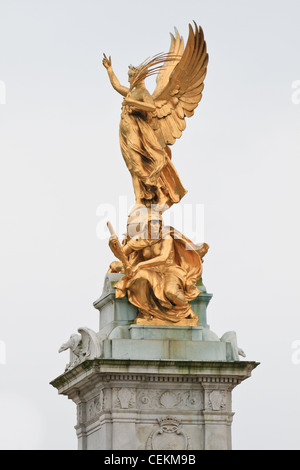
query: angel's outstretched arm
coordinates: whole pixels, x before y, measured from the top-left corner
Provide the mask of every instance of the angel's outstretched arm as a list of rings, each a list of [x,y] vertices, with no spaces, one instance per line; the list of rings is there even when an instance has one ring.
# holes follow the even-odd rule
[[[127,96],[128,92],[129,92],[129,88],[126,87],[121,85],[112,68],[111,61],[111,57],[107,58],[105,54],[102,55],[104,55],[103,62],[102,60],[103,65],[107,70],[108,75],[111,83],[114,89],[123,96]]]

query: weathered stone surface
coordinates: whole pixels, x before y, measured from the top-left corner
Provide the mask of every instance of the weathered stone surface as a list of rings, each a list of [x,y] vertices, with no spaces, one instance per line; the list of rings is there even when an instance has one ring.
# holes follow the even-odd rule
[[[128,450],[173,450],[231,449],[231,425],[232,421],[231,394],[234,387],[250,376],[257,363],[238,360],[244,353],[238,346],[235,332],[227,332],[220,338],[208,327],[206,320],[206,309],[211,296],[204,291],[197,299],[193,307],[199,318],[199,326],[158,326],[133,324],[138,311],[125,299],[115,299],[113,284],[120,278],[120,274],[106,274],[102,296],[93,304],[100,312],[100,328],[98,334],[87,328],[78,329],[79,335],[72,335],[69,341],[62,346],[60,352],[70,348],[70,360],[65,372],[51,383],[62,394],[73,400],[77,406],[77,423],[78,449]]]
[[[86,361],[54,380],[51,384],[57,388],[60,394],[66,395],[77,404],[77,423],[76,428],[79,449],[132,450],[172,450],[231,449],[231,424],[233,415],[231,407],[231,393],[234,387],[250,376],[257,363],[253,362],[170,361],[114,360],[98,359]]]

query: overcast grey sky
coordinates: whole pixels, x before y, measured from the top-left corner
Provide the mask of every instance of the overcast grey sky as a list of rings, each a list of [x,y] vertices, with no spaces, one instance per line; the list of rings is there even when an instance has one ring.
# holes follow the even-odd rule
[[[113,67],[121,82],[126,85],[128,65],[141,63],[145,58],[169,49],[169,34],[176,27],[186,40],[189,23],[194,20],[203,27],[210,57],[203,98],[182,137],[172,148],[173,161],[188,193],[181,203],[204,206],[205,220],[204,235],[211,248],[205,259],[203,280],[213,298],[208,310],[208,324],[220,336],[227,330],[237,330],[239,345],[246,351],[247,359],[262,362],[250,378],[233,392],[233,449],[300,449],[299,423],[300,415],[300,365],[292,360],[292,342],[300,340],[299,241],[299,190],[300,107],[296,88],[300,75],[299,1],[243,0],[153,0],[146,5],[136,0],[106,2],[95,0],[0,0],[0,81],[6,92],[5,104],[0,104],[0,146],[1,164],[0,183],[1,257],[0,340],[6,345],[6,365],[0,365],[0,449],[75,449],[77,445],[75,430],[76,418],[75,405],[50,386],[49,382],[63,372],[69,354],[58,354],[58,349],[80,326],[98,329],[98,315],[92,304],[101,294],[104,275],[112,257],[106,241],[97,237],[100,205],[110,203],[118,209],[119,195],[133,204],[131,178],[119,151],[118,129],[122,97],[111,88],[101,62],[102,52],[112,56]]]

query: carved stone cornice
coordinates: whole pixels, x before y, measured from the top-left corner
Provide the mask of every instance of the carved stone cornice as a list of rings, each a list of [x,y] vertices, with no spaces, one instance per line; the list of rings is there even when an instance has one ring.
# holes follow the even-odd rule
[[[91,389],[97,384],[111,382],[128,382],[137,383],[151,382],[191,384],[201,384],[204,388],[219,384],[233,388],[251,375],[252,370],[258,366],[257,362],[242,361],[230,362],[166,361],[150,361],[99,359],[87,360],[56,378],[50,383],[62,394],[68,395],[76,390],[80,383],[80,388]]]

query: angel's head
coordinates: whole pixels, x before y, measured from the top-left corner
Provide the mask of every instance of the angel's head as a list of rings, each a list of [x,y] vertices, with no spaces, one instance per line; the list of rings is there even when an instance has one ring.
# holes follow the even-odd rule
[[[137,67],[129,65],[128,76],[128,80],[130,84],[131,89],[141,84],[144,84],[145,79],[150,76],[156,74],[169,62],[174,62],[175,59],[178,59],[178,56],[173,54],[167,53],[162,53],[147,59]]]
[[[139,67],[134,67],[133,65],[129,65],[128,76],[128,81],[131,85],[133,82],[133,81],[135,78],[139,69]]]

